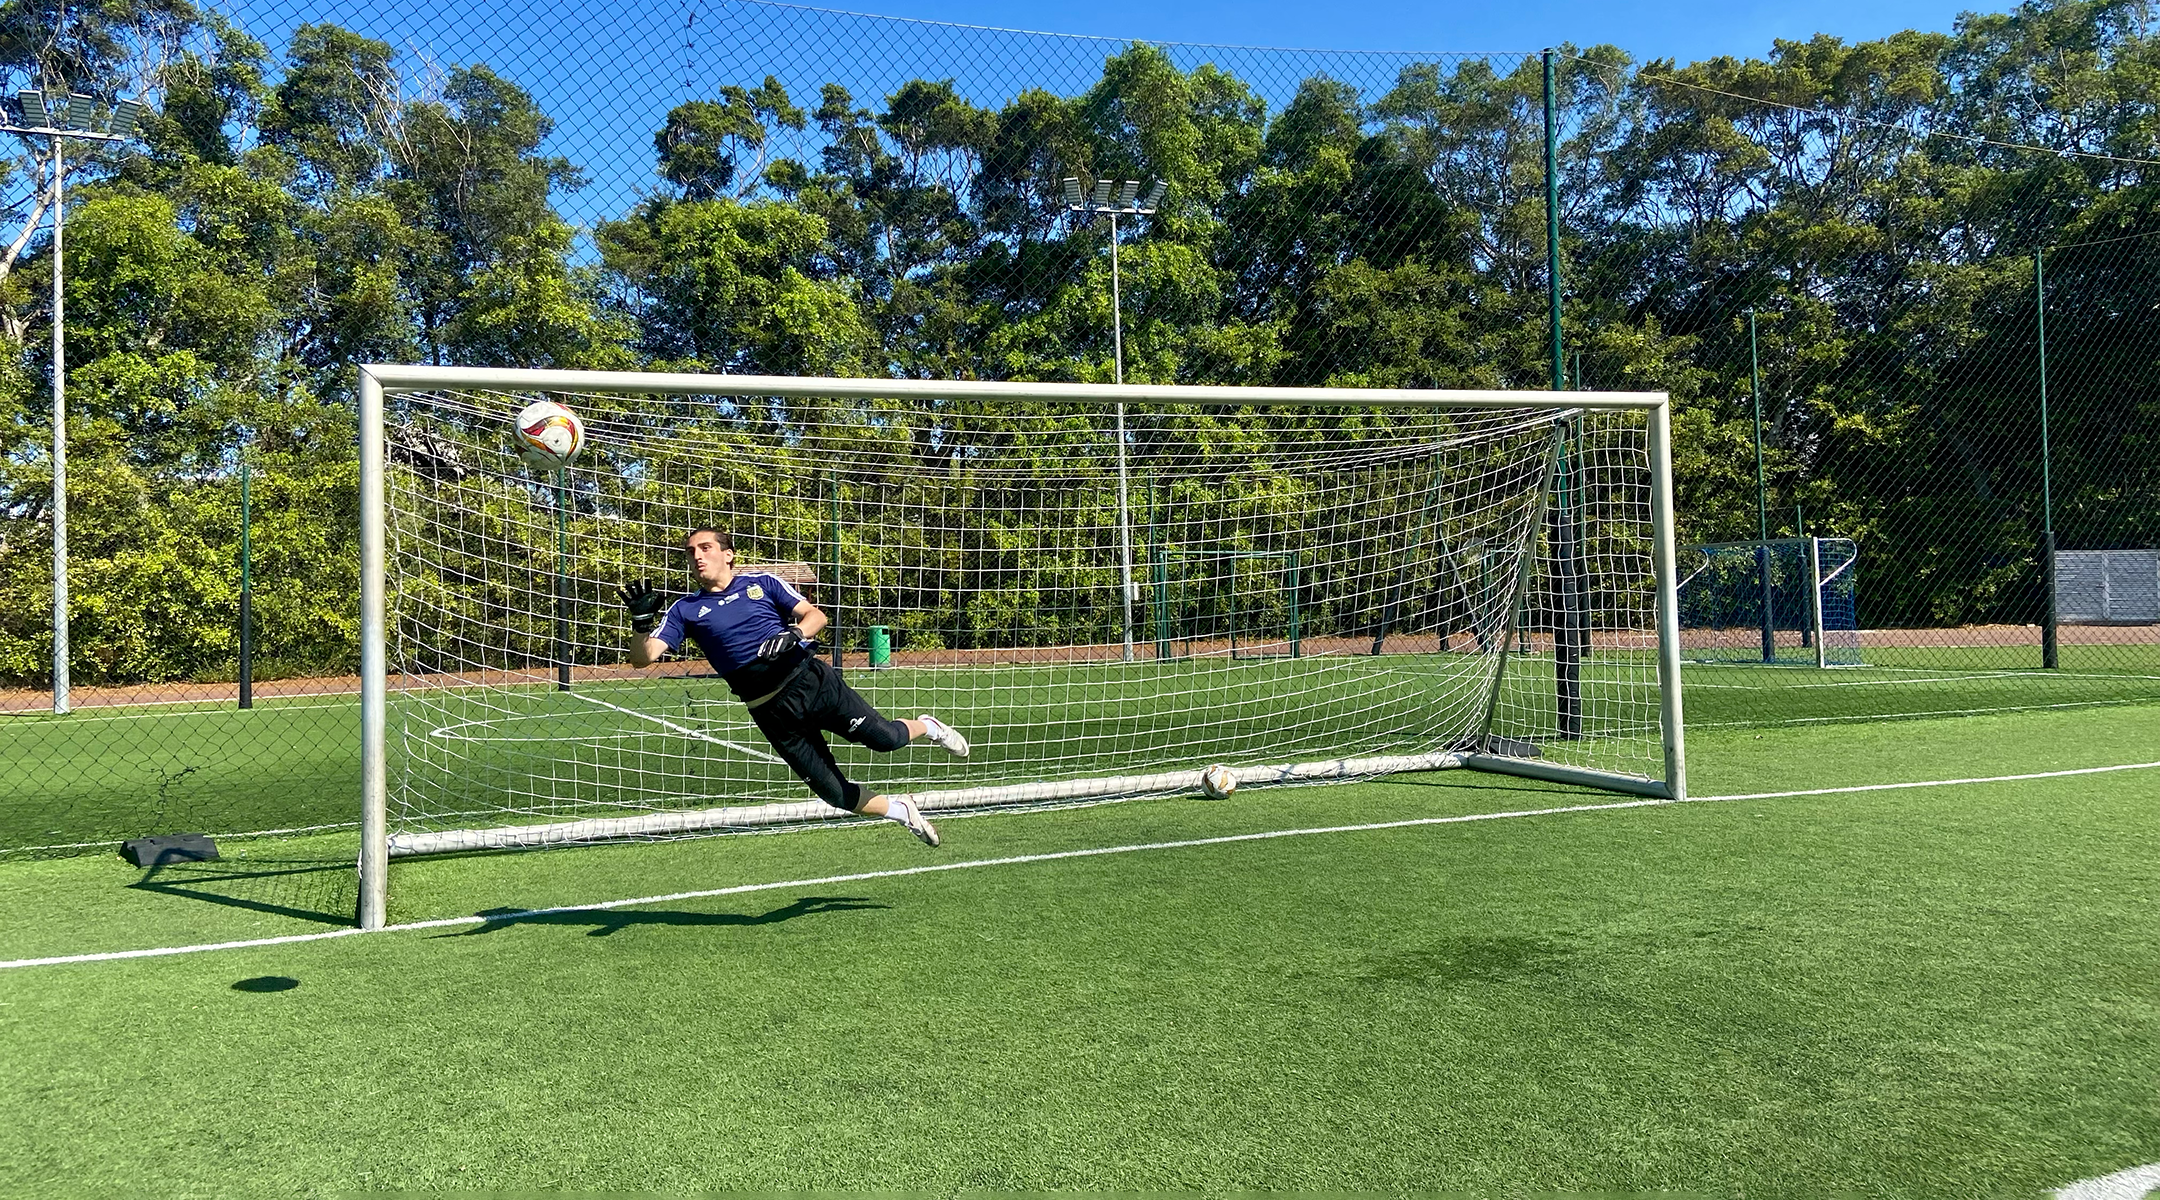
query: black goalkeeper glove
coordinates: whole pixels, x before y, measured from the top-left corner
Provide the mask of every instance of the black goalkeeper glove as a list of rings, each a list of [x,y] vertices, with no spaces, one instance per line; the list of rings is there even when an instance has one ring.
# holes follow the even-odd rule
[[[650,633],[658,622],[660,613],[666,606],[666,598],[655,590],[649,581],[640,580],[630,584],[620,585],[618,589],[630,614],[632,629],[639,633]]]
[[[789,624],[783,632],[771,636],[761,643],[757,658],[761,661],[770,661],[807,642],[799,625]]]

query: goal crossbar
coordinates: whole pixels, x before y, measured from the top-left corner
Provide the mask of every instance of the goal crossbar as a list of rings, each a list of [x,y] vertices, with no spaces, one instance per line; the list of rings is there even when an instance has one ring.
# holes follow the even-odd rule
[[[1224,406],[1459,408],[1517,408],[1543,402],[1592,411],[1653,410],[1668,404],[1665,392],[1556,392],[1452,389],[1364,389],[1220,385],[1045,383],[1017,384],[993,381],[618,372],[370,364],[362,369],[363,387],[369,380],[387,393],[459,388],[522,392],[604,392],[628,394],[805,397],[860,399],[925,398],[958,399],[1004,399],[1024,395],[1028,400],[1067,404],[1104,403]]]
[[[1262,785],[1370,777],[1402,772],[1467,768],[1674,800],[1686,798],[1679,665],[1679,623],[1668,396],[1662,393],[1634,393],[1001,382],[534,370],[378,364],[362,367],[359,384],[362,662],[362,834],[359,920],[368,929],[386,923],[388,863],[396,856],[855,820],[858,816],[815,801],[739,805],[451,831],[390,831],[388,821],[388,609],[386,501],[388,461],[385,396],[452,389],[509,393],[594,393],[876,400],[1014,400],[1051,405],[1272,406],[1284,409],[1545,409],[1554,414],[1636,412],[1645,420],[1651,572],[1654,577],[1659,740],[1662,744],[1662,779],[1477,749],[1232,766],[1241,784]],[[1197,773],[1182,770],[904,793],[931,811],[1094,800],[1194,790]]]

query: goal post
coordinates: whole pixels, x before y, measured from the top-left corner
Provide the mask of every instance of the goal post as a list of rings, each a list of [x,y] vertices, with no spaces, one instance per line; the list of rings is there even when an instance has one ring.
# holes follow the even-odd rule
[[[796,827],[858,819],[807,797],[702,658],[678,654],[654,671],[632,670],[615,584],[648,577],[676,596],[691,591],[678,544],[698,524],[731,531],[742,571],[772,569],[833,616],[832,661],[888,717],[936,711],[971,733],[971,758],[837,751],[850,775],[937,812],[1043,807],[1195,791],[1199,769],[1221,761],[1247,786],[1307,783],[1449,768],[1484,770],[1668,799],[1685,798],[1669,408],[1665,394],[934,381],[368,365],[361,371],[362,927],[385,924],[390,861],[406,855]],[[539,479],[504,447],[509,415],[541,397],[570,405],[587,423],[588,448],[567,474]],[[1177,598],[1155,565],[1160,556],[1217,564],[1223,596]],[[1144,510],[1120,483],[1144,473],[1151,489]],[[890,658],[871,671],[866,639],[875,627]]]

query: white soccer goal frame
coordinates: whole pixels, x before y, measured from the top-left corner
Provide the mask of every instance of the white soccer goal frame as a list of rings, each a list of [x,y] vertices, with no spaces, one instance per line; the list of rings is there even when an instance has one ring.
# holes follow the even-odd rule
[[[581,371],[373,364],[361,367],[359,383],[360,457],[362,788],[359,925],[372,930],[386,923],[388,868],[392,853],[388,824],[388,663],[385,397],[389,394],[455,388],[534,392],[606,392],[858,399],[1016,399],[1067,404],[1273,405],[1295,408],[1501,409],[1548,408],[1557,411],[1638,411],[1647,417],[1663,775],[1661,780],[1570,765],[1469,751],[1239,768],[1242,783],[1366,776],[1394,771],[1469,768],[1670,800],[1686,798],[1675,518],[1670,445],[1670,399],[1666,393],[1280,387],[1003,382]],[[1044,789],[1043,800],[1163,788],[1167,777],[1145,776],[1105,781],[1073,780],[1017,787]],[[741,808],[658,814],[629,821],[660,822],[651,829],[624,829],[623,834],[666,833],[743,824]],[[586,840],[596,832],[576,822],[528,828],[519,845]],[[498,843],[482,837],[433,849],[482,849]],[[824,807],[814,803],[769,806],[788,810]],[[981,802],[981,797],[955,795],[953,803]]]

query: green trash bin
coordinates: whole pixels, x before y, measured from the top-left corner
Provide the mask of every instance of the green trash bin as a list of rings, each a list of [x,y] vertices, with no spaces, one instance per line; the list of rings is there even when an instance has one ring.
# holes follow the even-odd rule
[[[891,645],[889,626],[869,626],[868,631],[868,651],[869,665],[873,668],[886,667],[890,665]]]

